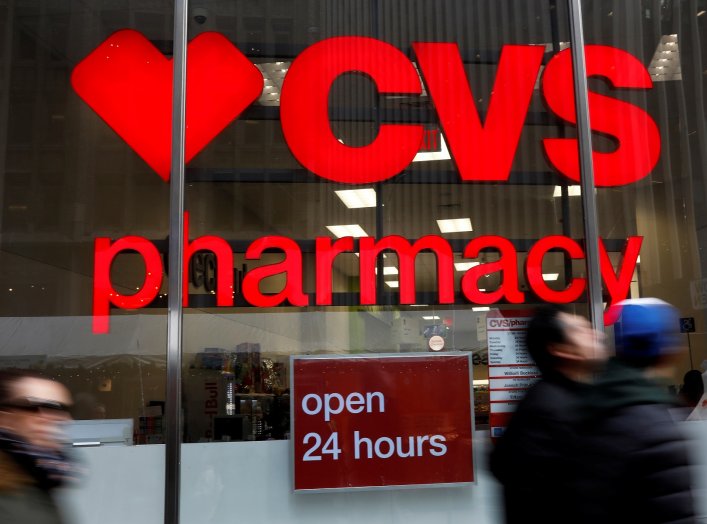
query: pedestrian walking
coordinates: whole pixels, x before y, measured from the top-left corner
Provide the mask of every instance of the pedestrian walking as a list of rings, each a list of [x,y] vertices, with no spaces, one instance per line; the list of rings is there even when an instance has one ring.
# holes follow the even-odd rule
[[[670,409],[679,404],[679,399],[670,393],[662,378],[672,376],[672,367],[682,352],[678,337],[678,314],[676,309],[667,303],[656,299],[633,299],[619,302],[614,313],[617,317],[615,325],[616,356],[610,360],[594,386],[587,391],[583,399],[578,427],[576,484],[573,488],[578,504],[578,522],[612,524],[633,522],[647,524],[694,522],[694,508],[691,490],[688,444],[670,413]]]
[[[575,455],[574,444],[576,440],[572,423],[578,402],[597,368],[607,359],[602,336],[595,332],[585,318],[571,314],[555,305],[539,308],[528,325],[526,341],[528,350],[542,374],[542,379],[532,386],[512,417],[504,434],[497,443],[491,455],[491,470],[504,488],[505,520],[509,523],[523,522],[564,523],[573,522],[572,515],[575,510],[567,480],[572,471],[571,457]]]
[[[66,522],[54,497],[54,490],[79,476],[78,469],[62,449],[62,423],[70,418],[67,411],[71,401],[69,391],[60,383],[29,373],[0,372],[0,523],[5,524],[62,524]]]

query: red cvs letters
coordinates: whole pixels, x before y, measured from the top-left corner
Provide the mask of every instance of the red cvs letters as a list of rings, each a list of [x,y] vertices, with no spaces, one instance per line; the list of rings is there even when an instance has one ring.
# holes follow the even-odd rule
[[[381,94],[421,95],[424,81],[462,181],[507,181],[545,53],[543,46],[509,45],[503,47],[491,93],[473,93],[456,43],[413,42],[417,69],[406,55],[388,43],[368,37],[346,36],[325,39],[310,46],[293,61],[282,86],[280,112],[283,135],[297,161],[317,176],[340,183],[367,184],[387,180],[405,169],[420,149],[424,133],[421,123],[382,123],[373,142],[357,148],[342,143],[332,131],[329,119],[329,95],[333,84],[343,73],[367,74]],[[165,180],[169,179],[171,63],[138,32],[128,30],[116,32],[77,66],[72,75],[74,90]],[[186,116],[186,158],[187,162],[260,95],[263,80],[258,70],[222,34],[204,33],[189,43]],[[527,291],[547,302],[573,303],[586,291],[586,279],[568,275],[564,290],[548,286],[542,276],[543,259],[548,251],[563,251],[571,260],[584,258],[584,248],[571,238],[555,235],[539,239],[529,251],[524,263],[526,291],[521,289],[515,245],[501,236],[490,235],[471,238],[462,255],[471,260],[488,248],[500,254],[497,260],[472,267],[462,276],[460,287],[465,299],[474,304],[524,303]],[[303,257],[297,242],[283,236],[268,236],[255,240],[244,253],[247,260],[258,260],[265,251],[279,250],[285,257],[278,263],[258,266],[245,274],[241,290],[246,301],[257,307],[332,305],[332,266],[339,253],[354,252],[355,239],[318,237],[315,244],[316,282],[312,296],[303,290]],[[110,308],[140,309],[157,298],[164,275],[162,259],[155,245],[143,237],[127,236],[118,240],[95,239],[93,332],[108,333]],[[608,187],[631,184],[650,174],[660,156],[660,135],[656,123],[642,108],[606,95],[590,92],[589,105],[592,130],[614,139],[614,151],[593,151],[596,185]],[[387,250],[398,254],[401,305],[415,303],[415,258],[422,250],[436,254],[438,303],[447,304],[455,302],[453,250],[444,238],[430,234],[413,242],[398,236],[358,239],[360,304],[375,304],[377,295],[375,269],[378,256]],[[608,46],[590,45],[586,47],[587,75],[604,78],[613,89],[651,89],[653,83],[643,64],[627,52]],[[540,88],[549,111],[570,124],[576,124],[570,49],[557,53],[546,65]],[[185,221],[185,268],[196,251],[211,251],[217,259],[217,306],[234,305],[233,252],[226,240],[208,235],[188,242],[188,215]],[[643,237],[628,237],[620,266],[614,270],[604,245],[600,244],[601,272],[610,305],[627,296]],[[136,252],[145,264],[145,279],[135,294],[125,295],[115,289],[110,278],[111,265],[122,252]],[[541,144],[552,167],[573,181],[579,181],[578,143],[575,138],[544,138]],[[260,283],[277,274],[285,274],[285,286],[277,293],[263,293]],[[479,288],[479,278],[492,273],[500,273],[498,289],[487,291]],[[490,97],[483,123],[475,101],[478,96]],[[184,281],[184,305],[188,302],[188,283]]]
[[[351,184],[375,183],[395,176],[406,168],[420,149],[423,136],[422,124],[381,123],[376,138],[368,145],[353,148],[338,141],[329,123],[329,94],[334,81],[347,72],[367,75],[382,94],[420,95],[423,91],[417,71],[406,55],[388,43],[369,37],[343,36],[325,39],[310,46],[293,61],[283,83],[280,105],[282,131],[292,154],[305,168],[324,179]],[[535,45],[504,45],[491,93],[473,93],[456,43],[414,42],[412,46],[422,78],[432,100],[452,156],[463,181],[503,181],[508,179],[546,48]],[[164,180],[169,180],[171,127],[171,63],[145,37],[133,30],[117,31],[77,65],[72,74],[72,85],[79,96],[113,128]],[[186,162],[190,160],[262,93],[262,74],[222,35],[208,31],[192,39],[188,51],[186,121]],[[660,156],[660,135],[656,124],[644,110],[629,103],[597,93],[589,93],[590,121],[594,131],[615,138],[615,151],[593,153],[596,185],[609,187],[634,183],[649,174]],[[606,79],[614,89],[652,89],[651,77],[641,62],[627,52],[608,46],[586,45],[587,75]],[[570,124],[576,124],[570,48],[557,53],[546,66],[542,79],[542,93],[549,110]],[[575,182],[579,180],[578,144],[575,138],[545,138],[541,144],[552,167]],[[488,111],[482,123],[474,96],[489,96]]]
[[[375,39],[351,36],[331,38],[317,43],[306,50],[292,63],[283,85],[281,100],[282,129],[290,150],[303,166],[320,177],[339,182],[357,184],[378,182],[396,176],[406,167],[420,148],[422,129],[419,124],[382,124],[377,137],[368,145],[361,147],[348,146],[338,141],[331,130],[328,117],[328,99],[331,86],[336,78],[345,73],[357,72],[368,75],[382,93],[420,94],[421,90],[414,67],[402,53],[388,44]],[[544,47],[532,45],[507,45],[503,47],[485,121],[481,121],[457,45],[453,43],[418,43],[412,44],[420,71],[436,110],[452,156],[463,181],[503,181],[508,179],[544,54]],[[660,154],[660,135],[656,124],[645,111],[629,103],[592,92],[589,97],[590,119],[594,131],[613,137],[618,144],[613,152],[593,152],[596,186],[618,186],[633,183],[647,176],[655,166]],[[609,46],[588,45],[586,49],[587,76],[605,78],[613,88],[649,89],[653,86],[649,73],[639,60],[626,52]],[[549,109],[566,122],[576,124],[570,48],[553,56],[543,74],[542,93]],[[575,181],[579,180],[578,143],[572,138],[543,139],[543,147],[552,166],[563,175]]]

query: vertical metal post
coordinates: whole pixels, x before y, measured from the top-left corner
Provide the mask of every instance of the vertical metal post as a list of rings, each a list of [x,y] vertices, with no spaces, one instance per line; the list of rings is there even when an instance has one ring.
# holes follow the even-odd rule
[[[584,43],[581,0],[569,0],[569,11],[574,82],[575,104],[579,144],[581,201],[583,206],[587,281],[587,293],[589,305],[589,317],[595,329],[604,331],[599,249],[599,241],[592,155],[592,141],[589,117],[588,95]]]
[[[4,205],[4,188],[6,176],[8,134],[9,113],[12,73],[13,55],[15,4],[15,0],[9,0],[6,6],[5,21],[3,29],[4,33],[4,40],[2,43],[2,52],[0,55],[2,58],[2,83],[0,87],[0,203]],[[0,214],[0,247],[2,244],[3,239],[2,230],[2,214]]]
[[[167,337],[167,357],[166,410],[165,503],[164,520],[165,524],[179,524],[180,492],[181,446],[181,379],[182,345],[182,301],[184,213],[184,159],[187,32],[188,0],[175,0],[174,8],[172,120],[169,240],[168,258],[169,262]]]

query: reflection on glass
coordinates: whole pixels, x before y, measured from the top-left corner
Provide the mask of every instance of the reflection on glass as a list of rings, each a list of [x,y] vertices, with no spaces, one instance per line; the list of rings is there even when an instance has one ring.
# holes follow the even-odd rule
[[[263,76],[262,96],[188,164],[186,195],[190,241],[208,235],[224,239],[233,251],[233,308],[216,306],[218,261],[207,251],[194,255],[190,264],[189,301],[184,327],[184,442],[285,439],[289,432],[289,355],[336,353],[397,353],[430,351],[429,338],[443,336],[445,351],[463,351],[473,354],[476,423],[484,427],[488,418],[486,314],[495,308],[529,307],[541,301],[535,287],[557,293],[585,274],[581,261],[555,251],[547,252],[537,270],[527,279],[525,268],[531,248],[546,235],[563,235],[581,242],[583,227],[581,203],[565,191],[554,197],[555,188],[571,185],[545,157],[543,139],[575,137],[575,128],[549,111],[540,79],[545,64],[569,46],[565,7],[544,1],[490,5],[449,0],[435,5],[414,0],[392,3],[375,2],[333,6],[317,1],[281,5],[276,14],[233,4],[203,1],[204,19],[190,21],[190,38],[217,29],[254,63]],[[328,95],[328,125],[338,142],[330,146],[366,147],[392,124],[418,125],[422,133],[420,148],[400,173],[383,181],[355,186],[327,181],[294,150],[311,135],[303,126],[300,137],[283,128],[289,87],[302,65],[298,57],[343,35],[370,37],[369,49],[386,47],[390,67],[411,72],[421,92],[379,94],[371,76],[351,72],[335,79]],[[450,139],[449,108],[442,107],[441,89],[430,46],[413,43],[454,42],[458,51],[458,88],[448,96],[455,106],[478,112],[480,120],[499,118],[490,114],[495,91],[494,109],[517,124],[518,144],[507,164],[508,180],[489,180],[491,168],[479,173],[484,183],[461,180],[461,146]],[[343,252],[326,261],[317,237],[329,237]],[[360,237],[393,238],[397,250],[371,247]],[[296,303],[277,299],[289,286],[302,287]],[[464,252],[471,239],[488,236],[486,244],[473,254]],[[499,149],[484,151],[494,171],[501,163]],[[277,236],[295,241],[287,254],[270,239]],[[321,66],[323,71],[351,58],[344,52]],[[583,312],[586,298],[580,292],[572,298],[573,308]],[[416,253],[415,241],[433,235],[428,248]],[[363,178],[370,174],[367,163],[352,165]],[[275,247],[255,256],[248,252],[263,244]],[[498,77],[514,79],[510,92],[503,82],[494,85]],[[400,304],[402,296],[413,296],[412,303],[422,307]],[[268,278],[252,279],[259,270],[270,270]],[[521,85],[527,87],[527,108],[520,95]],[[616,242],[607,248],[611,255],[624,245]],[[304,114],[302,125],[315,116]],[[272,299],[277,307],[263,308]],[[478,272],[472,283],[468,272]],[[321,283],[329,280],[331,292]]]

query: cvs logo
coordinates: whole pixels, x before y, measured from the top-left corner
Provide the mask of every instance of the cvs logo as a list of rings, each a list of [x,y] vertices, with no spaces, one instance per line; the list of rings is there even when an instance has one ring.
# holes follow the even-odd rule
[[[423,90],[417,70],[405,54],[388,43],[368,37],[346,36],[325,39],[309,47],[293,61],[283,83],[280,104],[282,130],[291,152],[304,168],[323,178],[341,183],[360,184],[386,180],[405,170],[420,148],[424,133],[422,124],[381,123],[376,139],[360,148],[342,144],[332,132],[328,110],[329,92],[337,77],[352,72],[368,74],[380,93],[420,96]],[[543,45],[504,45],[485,119],[481,120],[457,45],[453,43],[416,42],[412,44],[418,67],[438,115],[439,121],[462,181],[507,181],[545,52]],[[145,37],[130,29],[115,33],[75,67],[71,80],[75,90],[165,181],[169,179],[172,64]],[[187,64],[186,157],[187,163],[261,94],[263,83],[261,72],[221,34],[204,32],[189,43]],[[657,125],[642,108],[602,94],[590,93],[589,102],[592,130],[613,137],[617,145],[612,152],[593,152],[596,186],[615,186],[633,183],[649,174],[660,156],[660,137]],[[613,88],[652,89],[651,77],[641,62],[630,54],[614,47],[586,45],[587,76],[605,78]],[[549,110],[570,124],[576,124],[570,49],[557,53],[545,66],[541,88]],[[574,138],[545,138],[541,145],[551,165],[570,180],[579,181],[578,141]]]
[[[72,86],[79,96],[165,181],[169,180],[171,160],[172,63],[141,34],[132,30],[121,30],[112,35],[75,67],[71,77]],[[263,79],[260,71],[221,34],[210,32],[199,35],[189,43],[187,65],[185,161],[188,162],[259,96],[263,88]]]

